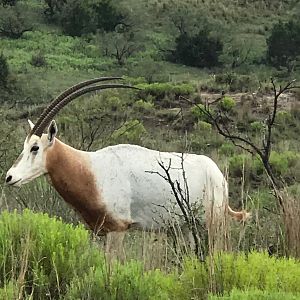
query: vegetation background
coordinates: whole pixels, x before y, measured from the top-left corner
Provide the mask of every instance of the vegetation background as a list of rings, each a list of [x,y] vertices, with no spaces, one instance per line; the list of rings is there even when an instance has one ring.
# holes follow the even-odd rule
[[[163,151],[193,152],[210,156],[228,176],[231,205],[237,209],[246,208],[252,211],[253,217],[249,223],[242,225],[230,222],[228,228],[231,254],[208,256],[207,261],[201,263],[190,255],[182,259],[173,249],[173,244],[159,239],[155,242],[145,234],[131,236],[126,243],[127,262],[107,266],[99,248],[98,242],[92,241],[83,227],[75,228],[41,214],[33,214],[29,211],[22,212],[24,208],[58,217],[66,223],[76,225],[80,223],[75,213],[67,207],[43,177],[17,190],[12,190],[1,185],[0,207],[3,212],[0,217],[0,295],[7,299],[201,299],[227,299],[299,299],[299,260],[284,258],[288,253],[300,256],[299,242],[291,252],[283,229],[285,225],[261,161],[223,138],[200,110],[182,99],[187,98],[201,106],[221,98],[215,107],[234,120],[234,130],[259,144],[267,127],[265,121],[272,109],[272,96],[271,76],[279,84],[300,78],[300,2],[296,0],[139,0],[87,0],[0,0],[0,172],[2,183],[8,169],[21,150],[28,129],[27,118],[35,121],[47,103],[62,90],[82,80],[100,76],[123,76],[128,82],[143,89],[139,92],[108,92],[88,96],[66,107],[57,117],[60,138],[76,148],[92,151],[111,144],[132,143]],[[300,91],[296,90],[281,97],[272,139],[273,146],[270,159],[273,171],[284,183],[287,203],[296,216],[299,208]],[[300,223],[295,216],[290,226],[299,238]],[[251,252],[255,250],[277,256],[269,258],[267,254]],[[135,247],[142,242],[142,250]]]

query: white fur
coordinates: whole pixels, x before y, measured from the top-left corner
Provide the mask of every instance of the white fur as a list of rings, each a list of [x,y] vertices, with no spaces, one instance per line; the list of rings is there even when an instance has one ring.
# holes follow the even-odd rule
[[[110,213],[118,218],[131,220],[138,223],[145,228],[152,228],[157,226],[156,219],[158,222],[160,217],[166,218],[171,215],[164,208],[170,208],[175,200],[170,184],[163,179],[159,174],[165,176],[164,170],[159,165],[160,161],[167,167],[171,161],[170,173],[172,181],[178,181],[184,191],[184,182],[181,163],[182,161],[182,153],[177,153],[159,152],[142,147],[133,145],[118,145],[105,148],[96,152],[89,152],[93,172],[97,179],[97,184],[102,193],[103,199]],[[216,211],[223,212],[224,205],[227,200],[227,183],[223,175],[215,163],[209,158],[203,155],[185,154],[183,156],[184,165],[191,203],[203,204],[205,210],[211,209],[211,204],[214,203],[213,207]]]
[[[223,175],[215,163],[209,158],[202,155],[161,152],[134,145],[118,145],[105,148],[96,152],[84,152],[90,160],[91,169],[107,210],[111,214],[117,219],[132,221],[144,228],[156,228],[162,217],[165,221],[172,216],[167,210],[174,211],[175,198],[170,185],[162,176],[167,176],[159,164],[160,162],[166,167],[170,166],[169,172],[173,183],[178,182],[184,193],[186,192],[183,171],[184,170],[191,205],[196,203],[198,207],[202,206],[207,213],[212,209],[218,214],[223,214],[227,203],[227,183]],[[44,150],[52,146],[57,130],[54,120],[48,128],[48,134],[44,134],[41,138],[34,135],[25,140],[22,156],[7,173],[7,183],[16,186],[22,185],[47,172],[45,164],[46,159]],[[39,146],[39,150],[35,154],[32,150],[32,146]],[[31,128],[33,122],[29,122]]]

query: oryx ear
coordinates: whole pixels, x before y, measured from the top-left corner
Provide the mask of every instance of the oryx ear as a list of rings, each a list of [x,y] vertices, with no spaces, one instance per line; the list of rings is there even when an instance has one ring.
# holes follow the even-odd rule
[[[31,130],[32,130],[34,126],[33,122],[29,119],[28,118],[28,122]]]
[[[48,140],[50,144],[52,144],[55,137],[58,131],[56,123],[54,120],[52,120],[48,128]]]

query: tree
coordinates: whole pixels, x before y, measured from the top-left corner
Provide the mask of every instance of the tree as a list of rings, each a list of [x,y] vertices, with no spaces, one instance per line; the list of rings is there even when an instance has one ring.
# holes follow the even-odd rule
[[[32,30],[32,26],[30,26],[27,19],[22,15],[21,10],[17,7],[5,7],[1,8],[0,9],[0,36],[4,36],[9,38],[16,39],[20,38],[25,32],[30,31]]]
[[[194,35],[190,35],[187,33],[182,33],[177,37],[175,41],[176,45],[174,51],[172,51],[171,59],[175,62],[180,63],[191,66],[200,67],[211,67],[215,66],[219,64],[219,55],[222,50],[223,46],[222,42],[217,38],[211,37],[207,29],[203,29]]]
[[[0,5],[5,6],[15,6],[18,1],[19,0],[0,0]]]
[[[55,6],[53,2],[52,3],[48,10],[50,15],[54,12],[57,16],[54,15],[54,19],[58,19],[58,23],[62,26],[64,32],[72,36],[80,36],[83,34],[92,33],[96,33],[97,30],[108,32],[114,30],[118,24],[123,24],[125,16],[114,6],[111,0],[90,0],[86,1],[74,0],[69,0],[67,1],[55,1]]]
[[[50,19],[53,19],[55,15],[55,14],[60,13],[64,5],[66,4],[67,0],[44,0],[47,6],[48,7],[44,10],[44,14]]]
[[[283,66],[288,68],[289,71],[292,71],[295,64],[295,61],[299,60],[300,54],[300,22],[292,20],[286,23],[280,22],[276,24],[273,28],[270,36],[267,40],[267,59],[269,63],[277,67]]]
[[[300,87],[295,85],[295,80],[289,82],[284,85],[278,87],[272,78],[271,82],[273,95],[272,107],[268,112],[264,121],[261,125],[263,129],[259,129],[263,134],[260,142],[256,142],[246,134],[242,134],[237,131],[237,125],[234,119],[230,118],[226,112],[221,110],[212,110],[211,107],[212,103],[206,103],[206,106],[201,106],[188,99],[184,99],[197,106],[201,113],[203,113],[209,121],[216,129],[218,133],[230,141],[236,146],[250,153],[255,157],[258,157],[262,163],[270,181],[274,195],[277,200],[278,207],[283,217],[284,231],[284,237],[286,240],[288,254],[293,256],[300,257],[300,245],[298,236],[300,228],[300,224],[298,221],[298,217],[300,209],[300,204],[298,198],[296,200],[288,196],[286,189],[286,184],[281,177],[277,174],[274,166],[270,160],[273,140],[273,133],[278,121],[277,120],[279,109],[280,96],[284,93],[299,89]]]
[[[113,32],[107,33],[102,36],[101,45],[102,51],[105,56],[109,56],[115,59],[119,65],[124,65],[127,59],[137,52],[141,49],[140,45],[135,41],[135,37],[133,32],[118,32]]]
[[[278,112],[278,104],[280,96],[286,92],[293,90],[299,89],[300,87],[294,84],[295,80],[289,82],[284,86],[277,87],[273,79],[271,80],[272,86],[273,96],[272,108],[268,113],[263,124],[263,130],[264,134],[260,144],[256,143],[247,135],[243,136],[236,131],[238,127],[234,120],[227,116],[226,110],[212,110],[211,105],[218,102],[207,103],[205,107],[200,106],[196,103],[192,102],[206,117],[209,122],[217,129],[218,133],[230,141],[236,146],[254,155],[259,157],[271,181],[273,187],[276,192],[284,187],[284,183],[282,182],[281,178],[277,178],[273,169],[270,158],[272,147],[272,136],[276,123],[276,119]],[[278,197],[279,204],[282,208],[282,199]],[[227,97],[223,97],[218,99],[223,100]],[[191,102],[190,100],[186,99],[187,101]]]

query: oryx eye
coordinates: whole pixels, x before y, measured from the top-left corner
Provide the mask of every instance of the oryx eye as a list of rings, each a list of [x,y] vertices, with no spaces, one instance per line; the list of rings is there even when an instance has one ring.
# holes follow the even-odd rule
[[[37,152],[39,150],[39,146],[35,145],[33,146],[32,147],[30,151],[31,152]]]

